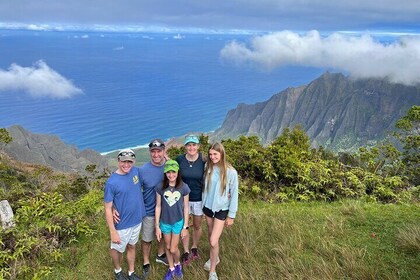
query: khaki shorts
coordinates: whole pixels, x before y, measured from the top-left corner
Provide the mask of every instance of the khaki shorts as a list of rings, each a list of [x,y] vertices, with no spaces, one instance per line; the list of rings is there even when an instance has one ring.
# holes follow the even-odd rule
[[[141,223],[137,225],[126,229],[120,230],[116,230],[119,235],[121,242],[120,244],[115,243],[111,242],[111,244],[110,248],[116,250],[121,253],[124,253],[126,248],[127,244],[134,245],[138,242],[140,232],[142,227],[142,223]]]
[[[155,233],[155,217],[153,216],[145,216],[143,219],[141,231],[142,239],[145,242],[151,242],[156,238]]]

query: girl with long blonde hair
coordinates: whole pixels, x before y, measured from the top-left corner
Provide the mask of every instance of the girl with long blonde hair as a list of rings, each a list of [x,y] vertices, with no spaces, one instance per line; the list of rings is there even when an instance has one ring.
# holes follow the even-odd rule
[[[238,175],[236,170],[227,162],[225,150],[222,144],[217,142],[211,145],[208,151],[208,159],[205,171],[205,187],[203,193],[203,212],[205,215],[208,228],[208,236],[210,247],[210,259],[205,263],[204,268],[209,271],[209,280],[217,280],[216,266],[220,262],[219,255],[219,240],[225,226],[229,227],[233,225],[238,207]]]

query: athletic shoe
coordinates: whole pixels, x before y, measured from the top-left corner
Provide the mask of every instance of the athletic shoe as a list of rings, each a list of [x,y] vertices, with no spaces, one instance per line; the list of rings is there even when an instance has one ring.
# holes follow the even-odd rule
[[[168,266],[169,264],[165,253],[161,255],[162,256],[157,255],[156,260],[157,263],[160,263],[165,265]]]
[[[209,276],[209,280],[218,280],[218,277],[216,272],[210,272]]]
[[[174,275],[174,271],[171,271],[169,268],[164,278],[162,279],[165,280],[171,280],[175,279]]]
[[[174,275],[176,280],[177,279],[182,279],[183,277],[182,266],[179,264],[175,266]]]
[[[210,271],[211,262],[210,258],[204,265],[204,269],[207,271]],[[220,263],[220,259],[218,256],[217,260],[216,265]],[[216,276],[217,278],[217,275]]]
[[[126,278],[128,277],[121,271],[119,273],[115,273],[115,279],[118,280],[127,280],[130,278]]]
[[[192,260],[200,259],[198,258],[200,257],[198,252],[198,248],[191,248],[191,256]]]
[[[147,279],[149,277],[150,273],[150,264],[146,264],[144,265],[143,266],[143,279]]]
[[[191,261],[190,256],[188,252],[184,252],[181,257],[181,261],[182,265],[188,265]]]
[[[127,279],[132,280],[142,280],[142,278],[141,278],[137,275],[134,273],[133,273],[127,277],[129,278]]]

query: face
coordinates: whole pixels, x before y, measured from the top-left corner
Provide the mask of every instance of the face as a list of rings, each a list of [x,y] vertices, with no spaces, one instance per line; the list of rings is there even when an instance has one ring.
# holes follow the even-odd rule
[[[169,182],[169,183],[173,184],[176,183],[176,178],[177,180],[178,173],[174,171],[169,171],[165,173]]]
[[[121,174],[128,174],[130,171],[134,164],[132,161],[118,161],[118,168]]]
[[[213,163],[214,164],[216,164],[220,162],[221,157],[221,153],[215,150],[211,149],[209,151],[209,157]]]
[[[159,166],[163,164],[164,158],[164,150],[156,149],[154,149],[150,151],[150,155],[152,164],[155,165]]]
[[[195,156],[198,152],[199,148],[199,145],[195,143],[190,142],[185,145],[186,151],[187,154],[191,156]]]

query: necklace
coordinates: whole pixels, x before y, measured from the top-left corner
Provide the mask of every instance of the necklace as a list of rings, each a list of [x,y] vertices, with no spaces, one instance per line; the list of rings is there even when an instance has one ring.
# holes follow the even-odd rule
[[[189,159],[187,154],[186,153],[185,157],[187,160],[190,168],[191,167],[192,167],[194,163],[198,158],[198,153],[197,156],[194,160],[191,160]]]

